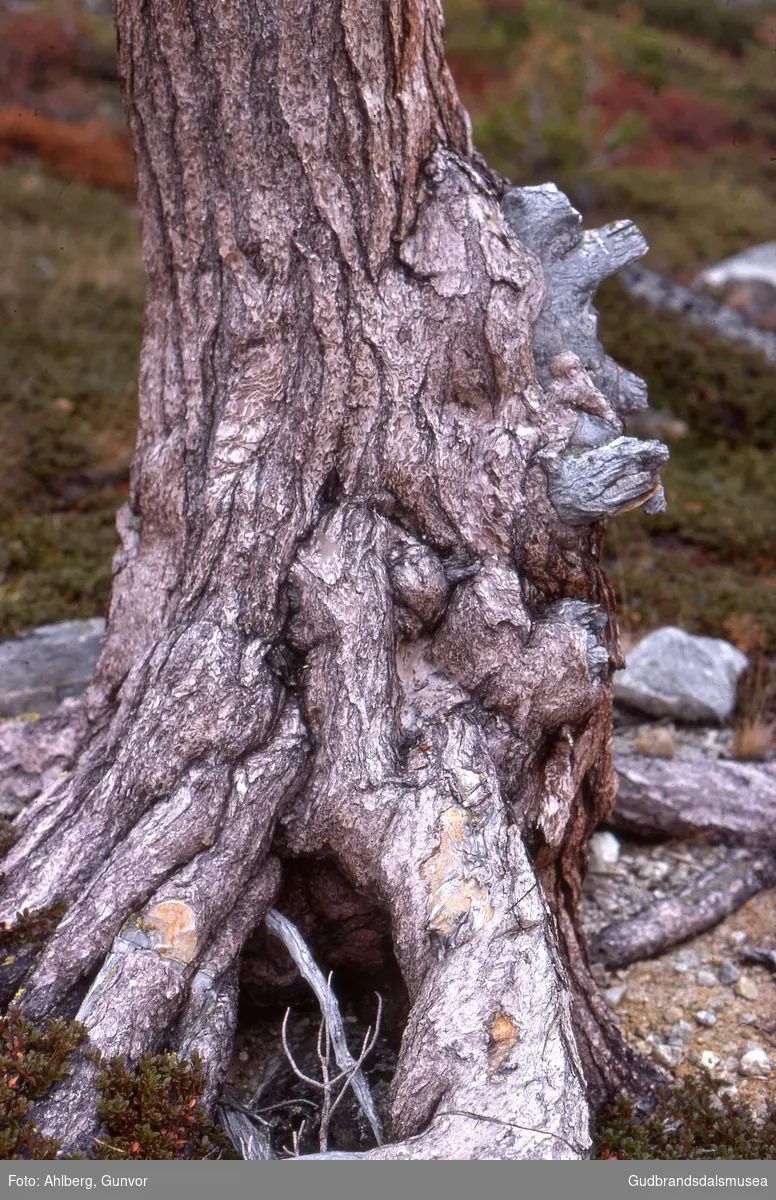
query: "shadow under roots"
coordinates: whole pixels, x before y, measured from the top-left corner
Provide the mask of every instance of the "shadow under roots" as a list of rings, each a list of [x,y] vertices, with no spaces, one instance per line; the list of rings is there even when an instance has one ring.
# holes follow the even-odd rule
[[[341,1012],[349,1049],[357,1061],[369,1034],[374,1034],[379,998],[382,1008],[378,1034],[362,1067],[381,1122],[385,1122],[388,1094],[411,1004],[392,948],[388,916],[360,894],[331,862],[297,860],[285,864],[284,883],[275,908],[297,926],[324,977],[332,973],[331,985]],[[299,1077],[284,1050],[282,1028],[287,1009],[286,1042],[299,1072],[321,1081],[319,1053],[320,1007],[284,946],[261,927],[246,948],[241,969],[240,1005],[234,1051],[225,1086],[223,1098],[260,1117],[277,1156],[318,1152],[322,1092]],[[376,1145],[373,1132],[349,1087],[331,1117],[328,1150],[363,1151]],[[335,1099],[341,1089],[341,1083],[332,1089]],[[332,1058],[331,1073],[339,1071]]]

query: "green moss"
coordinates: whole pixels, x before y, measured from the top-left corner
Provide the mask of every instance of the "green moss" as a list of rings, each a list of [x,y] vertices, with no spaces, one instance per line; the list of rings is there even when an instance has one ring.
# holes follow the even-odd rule
[[[618,1097],[594,1123],[594,1157],[616,1159],[773,1159],[776,1155],[776,1109],[772,1105],[760,1122],[747,1107],[717,1096],[709,1082],[699,1077],[688,1077],[672,1088],[663,1089],[653,1110],[649,1114],[636,1113],[634,1102],[629,1097]]]
[[[669,511],[653,518],[636,511],[612,522],[607,533],[605,562],[618,594],[625,626],[651,628],[667,623],[677,623],[691,632],[728,637],[731,621],[753,618],[764,633],[766,653],[776,651],[776,557],[773,539],[773,514],[776,509],[776,410],[773,404],[776,373],[759,355],[738,350],[681,321],[656,314],[630,300],[620,284],[612,280],[601,289],[596,302],[601,313],[600,334],[610,354],[648,381],[651,406],[669,411],[689,424],[689,436],[671,446],[672,458],[663,472]]]
[[[198,1103],[206,1081],[197,1055],[189,1062],[169,1054],[144,1056],[136,1069],[129,1068],[123,1058],[117,1058],[103,1066],[97,1078],[97,1088],[102,1094],[99,1111],[105,1130],[96,1157],[106,1159],[194,1159],[236,1157],[223,1131],[206,1118]]]
[[[121,503],[133,445],[137,409],[136,382],[144,286],[137,224],[126,204],[116,196],[73,183],[66,186],[36,169],[0,166],[0,204],[6,236],[0,248],[0,319],[4,327],[0,350],[0,424],[3,428],[0,462],[0,637],[49,621],[104,612],[110,588],[112,554],[116,546],[115,512]]]
[[[183,1061],[173,1054],[148,1055],[133,1070],[119,1057],[102,1064],[98,1055],[87,1049],[86,1053],[99,1067],[96,1086],[101,1095],[98,1108],[104,1128],[95,1145],[95,1157],[106,1159],[194,1159],[236,1157],[223,1131],[207,1119],[198,1105],[205,1081],[199,1060]],[[39,1134],[29,1116],[29,1107],[69,1075],[71,1056],[84,1040],[87,1031],[75,1022],[51,1021],[38,1028],[25,1020],[14,1009],[0,1019],[0,1159],[55,1159],[60,1143]]]
[[[718,51],[740,57],[755,40],[758,23],[756,15],[744,9],[723,7],[720,3],[710,3],[706,0],[639,0],[638,7],[644,24],[672,33],[706,40]],[[584,8],[616,17],[623,10],[623,0],[582,0]]]
[[[58,1143],[39,1134],[28,1115],[31,1103],[44,1097],[54,1085],[68,1076],[68,1060],[85,1035],[84,1029],[75,1023],[52,1021],[41,1027],[30,1025],[15,1010],[0,1019],[0,1159],[51,1159],[57,1156]]]

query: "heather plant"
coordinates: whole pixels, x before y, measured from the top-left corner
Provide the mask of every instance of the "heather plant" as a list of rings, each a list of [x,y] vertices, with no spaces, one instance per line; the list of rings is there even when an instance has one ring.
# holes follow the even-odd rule
[[[84,1037],[85,1030],[75,1023],[53,1021],[41,1027],[31,1025],[12,1009],[8,1014],[0,1019],[0,1159],[51,1159],[57,1157],[58,1143],[39,1134],[29,1116],[30,1103],[43,1098],[51,1088],[68,1075],[68,1059]]]
[[[776,1107],[770,1106],[761,1119],[750,1108],[718,1095],[708,1080],[700,1076],[690,1076],[678,1082],[674,1088],[667,1087],[661,1091],[651,1112],[639,1112],[633,1097],[618,1096],[594,1123],[594,1157],[600,1159],[771,1159],[776,1158]]]
[[[205,1083],[201,1062],[196,1054],[189,1063],[172,1053],[143,1056],[136,1068],[131,1068],[123,1057],[103,1063],[94,1055],[101,1068],[96,1083],[102,1095],[98,1110],[106,1132],[99,1140],[97,1159],[196,1159],[234,1157],[230,1144],[224,1133],[207,1118],[200,1107],[200,1099]]]

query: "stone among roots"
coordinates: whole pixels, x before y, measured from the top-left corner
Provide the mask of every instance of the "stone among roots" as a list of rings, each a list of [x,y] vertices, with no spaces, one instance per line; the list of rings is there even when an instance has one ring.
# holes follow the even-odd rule
[[[691,635],[675,627],[665,627],[644,638],[629,654],[626,668],[614,677],[614,699],[656,717],[669,716],[682,721],[727,720],[735,709],[737,680],[748,664],[747,657],[733,645],[721,639]]]

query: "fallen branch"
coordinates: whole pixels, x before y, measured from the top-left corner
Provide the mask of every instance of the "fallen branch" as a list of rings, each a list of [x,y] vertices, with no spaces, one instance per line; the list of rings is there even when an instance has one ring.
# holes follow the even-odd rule
[[[645,837],[688,838],[703,833],[717,834],[740,845],[776,849],[776,765],[714,760],[691,761],[651,758],[633,754],[615,756],[618,785],[617,802],[608,822],[615,829]]]
[[[632,919],[613,922],[589,940],[590,958],[609,967],[622,966],[661,954],[676,945],[713,927],[757,893],[776,884],[776,854],[767,851],[757,852],[741,849],[732,851],[725,864],[701,875],[692,885],[673,897],[653,903]]]
[[[343,1023],[336,1000],[327,981],[316,964],[298,929],[284,916],[273,909],[266,915],[265,924],[268,931],[283,942],[303,977],[313,990],[319,1003],[336,1062],[342,1072],[351,1075],[350,1084],[359,1104],[371,1127],[378,1145],[382,1142],[381,1126],[368,1085],[358,1063],[353,1057],[348,1047]]]

